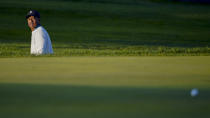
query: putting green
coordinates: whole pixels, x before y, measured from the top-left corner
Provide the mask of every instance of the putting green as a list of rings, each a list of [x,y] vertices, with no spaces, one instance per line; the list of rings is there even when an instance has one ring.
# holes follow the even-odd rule
[[[62,84],[77,85],[100,86],[120,86],[143,87],[185,87],[201,87],[203,88],[210,87],[210,72],[209,74],[210,66],[210,57],[74,57],[52,58],[48,58],[44,57],[42,58],[4,58],[0,59],[0,79],[0,83],[15,83],[48,84]]]
[[[67,118],[71,117],[76,118],[137,118],[141,117],[154,118],[161,118],[165,117],[176,118],[205,118],[210,117],[209,113],[210,109],[210,72],[210,57],[204,57],[201,56],[197,57],[71,57],[51,58],[47,57],[27,58],[0,58],[0,118]],[[190,90],[193,88],[198,88],[200,92],[199,96],[193,97],[190,96]]]

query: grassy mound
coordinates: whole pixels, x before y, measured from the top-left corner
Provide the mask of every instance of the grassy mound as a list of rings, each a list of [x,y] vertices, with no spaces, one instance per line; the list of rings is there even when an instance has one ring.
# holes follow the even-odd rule
[[[27,25],[25,18],[26,13],[31,9],[38,10],[41,14],[41,24],[46,28],[50,35],[55,52],[55,56],[69,56],[73,55],[80,56],[86,55],[91,56],[100,55],[104,56],[115,55],[129,56],[130,55],[138,56],[143,55],[209,55],[210,53],[209,49],[210,43],[209,37],[210,23],[210,7],[203,5],[179,4],[153,2],[146,0],[64,0],[60,1],[56,0],[24,0],[20,1],[16,0],[9,0],[5,1],[0,1],[0,57],[23,56],[30,56],[29,52],[30,48],[30,31]]]

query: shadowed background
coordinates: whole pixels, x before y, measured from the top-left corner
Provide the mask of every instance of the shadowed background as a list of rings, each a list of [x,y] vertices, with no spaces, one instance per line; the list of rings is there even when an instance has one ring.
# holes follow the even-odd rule
[[[210,42],[209,38],[210,22],[210,7],[206,4],[200,4],[180,3],[164,0],[94,0],[23,0],[19,1],[15,0],[8,0],[6,1],[0,1],[0,38],[1,46],[0,50],[1,56],[29,56],[30,36],[30,31],[27,25],[25,17],[26,13],[31,9],[38,10],[41,14],[41,22],[50,34],[55,52],[55,56],[88,55],[88,56],[101,55],[123,55],[125,56],[132,55],[136,56],[141,55],[209,55],[209,48]]]

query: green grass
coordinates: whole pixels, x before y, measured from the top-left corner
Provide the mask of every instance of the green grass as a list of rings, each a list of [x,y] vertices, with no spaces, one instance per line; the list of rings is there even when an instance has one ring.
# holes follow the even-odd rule
[[[210,7],[206,5],[174,3],[163,0],[20,0],[0,0],[0,57],[5,57],[0,59],[0,118],[85,118],[163,118],[167,117],[172,118],[208,118],[210,109],[210,72],[210,61],[209,63],[210,45],[209,35],[210,27]],[[30,31],[26,24],[25,15],[31,9],[37,9],[41,14],[41,22],[50,34],[53,45],[54,55],[36,56],[30,55]],[[193,97],[189,96],[191,88],[198,88],[200,92],[199,96]]]
[[[85,56],[110,56],[115,55],[120,56],[163,55],[210,55],[209,47],[210,43],[209,37],[210,23],[210,7],[207,5],[185,4],[175,4],[172,2],[152,2],[148,0],[68,0],[59,1],[55,0],[43,0],[39,1],[29,0],[8,0],[6,1],[0,1],[0,57],[28,57],[30,49],[30,31],[24,18],[29,9],[37,9],[41,14],[41,23],[48,31],[51,37],[56,56]],[[157,50],[161,48],[161,51]]]
[[[209,57],[201,56],[187,57],[62,57],[22,58],[0,58],[0,113],[1,111],[0,117],[5,118],[67,118],[71,117],[78,118],[108,118],[137,118],[141,117],[154,118],[161,118],[165,117],[176,118],[205,118],[209,117],[210,103],[209,104],[210,96],[210,72],[209,74],[210,66]],[[190,90],[193,88],[197,88],[200,90],[200,94],[195,97],[190,97]]]
[[[44,55],[42,56],[53,57],[74,56],[190,56],[188,55],[195,56],[208,56],[210,51],[210,47],[194,47],[190,48],[182,47],[171,47],[157,46],[159,47],[153,46],[110,46],[102,45],[104,46],[97,45],[93,45],[90,47],[86,45],[78,44],[71,45],[65,44],[61,44],[57,43],[59,44],[54,44],[54,54],[52,55]],[[30,46],[29,44],[21,43],[12,44],[2,43],[0,49],[0,53],[1,57],[35,57],[32,55],[30,55]]]
[[[111,118],[208,118],[210,109],[210,60],[210,42],[209,38],[210,24],[210,8],[208,5],[175,3],[164,0],[20,0],[0,0],[0,118]],[[36,56],[30,55],[30,32],[25,19],[25,14],[31,9],[38,10],[41,14],[41,22],[50,34],[53,45],[54,55]],[[193,97],[189,96],[191,88],[198,88],[200,92],[199,96]]]

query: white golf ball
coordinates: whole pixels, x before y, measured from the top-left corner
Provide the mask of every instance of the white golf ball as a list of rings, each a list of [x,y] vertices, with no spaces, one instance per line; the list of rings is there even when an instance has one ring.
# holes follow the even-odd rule
[[[190,93],[192,97],[194,97],[198,95],[199,94],[199,90],[197,88],[193,88]]]

